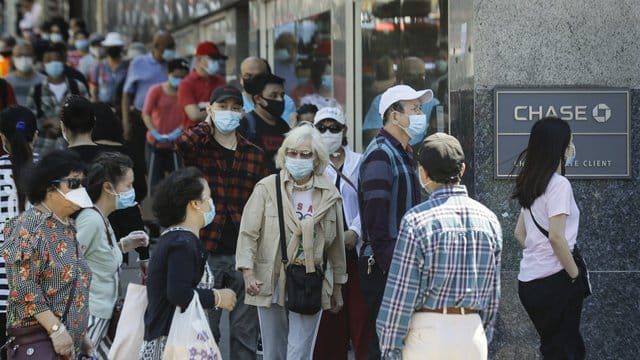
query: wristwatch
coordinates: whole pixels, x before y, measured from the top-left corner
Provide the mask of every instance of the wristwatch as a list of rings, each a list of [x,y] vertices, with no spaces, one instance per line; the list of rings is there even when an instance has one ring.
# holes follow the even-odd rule
[[[52,326],[51,325],[51,329],[50,334],[52,334],[56,332],[60,329],[61,325],[57,323]]]

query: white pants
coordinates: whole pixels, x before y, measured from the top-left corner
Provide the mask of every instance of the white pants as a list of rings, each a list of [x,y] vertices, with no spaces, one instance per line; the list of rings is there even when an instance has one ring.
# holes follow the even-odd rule
[[[413,313],[411,320],[411,324],[405,340],[405,344],[402,355],[402,360],[426,359],[435,360],[439,359],[448,360],[486,360],[488,356],[488,344],[481,320],[478,314],[459,315],[451,314],[425,313]]]
[[[265,307],[258,307],[258,314],[262,339],[264,360],[301,360],[312,359],[317,334],[321,318],[322,310],[313,315],[303,315],[291,312],[273,302],[269,308]]]

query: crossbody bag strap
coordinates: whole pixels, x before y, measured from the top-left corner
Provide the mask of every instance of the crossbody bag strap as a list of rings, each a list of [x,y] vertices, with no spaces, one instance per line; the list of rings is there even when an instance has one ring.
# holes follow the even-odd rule
[[[349,178],[345,175],[332,163],[330,163],[330,166],[335,170],[339,177],[343,180],[349,185],[357,192],[358,189],[357,188]]]
[[[65,305],[65,309],[63,313],[61,318],[61,322],[66,325],[67,316],[69,312],[71,305],[71,304],[75,302],[75,296],[76,288],[78,280],[78,269],[76,269],[71,289],[69,299]],[[77,239],[76,242],[76,251],[77,259],[80,259],[80,255],[79,253]]]
[[[276,197],[278,212],[278,216],[280,236],[280,245],[281,249],[282,263],[286,266],[289,260],[288,259],[286,246],[285,235],[285,231],[284,220],[282,199],[281,184],[280,185],[281,179],[279,172],[276,176],[276,180],[275,184],[276,188]]]
[[[542,227],[536,220],[530,208],[529,207],[529,212],[534,223],[539,230],[545,237],[549,238],[549,232]]]
[[[106,234],[110,245],[113,247],[114,245],[114,241],[109,230],[109,225],[108,225],[106,220],[101,211],[99,210],[94,206],[94,207],[89,208],[92,209],[98,213],[103,221],[103,222],[105,229]]]

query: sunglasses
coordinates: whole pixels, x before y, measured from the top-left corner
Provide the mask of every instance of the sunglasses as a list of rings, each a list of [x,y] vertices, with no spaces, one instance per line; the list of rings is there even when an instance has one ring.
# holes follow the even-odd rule
[[[84,178],[62,178],[64,179],[59,179],[53,180],[50,182],[58,184],[62,183],[66,183],[69,189],[77,189],[81,187],[84,187],[86,183],[86,179]]]
[[[292,149],[287,149],[286,153],[287,157],[293,158],[310,159],[311,159],[314,155],[312,151],[299,151]]]
[[[324,133],[328,130],[329,131],[334,134],[340,133],[344,128],[344,126],[338,125],[327,126],[321,125],[317,125],[316,128],[319,132]]]

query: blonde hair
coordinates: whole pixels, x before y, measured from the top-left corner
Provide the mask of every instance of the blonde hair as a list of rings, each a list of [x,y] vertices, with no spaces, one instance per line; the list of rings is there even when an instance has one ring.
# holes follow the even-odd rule
[[[314,155],[314,168],[313,172],[317,175],[323,174],[329,162],[329,155],[320,137],[320,133],[312,126],[300,126],[294,128],[287,133],[283,142],[276,155],[276,167],[280,169],[285,169],[285,159],[287,149],[293,149],[300,145],[303,141],[311,140],[312,148]]]

